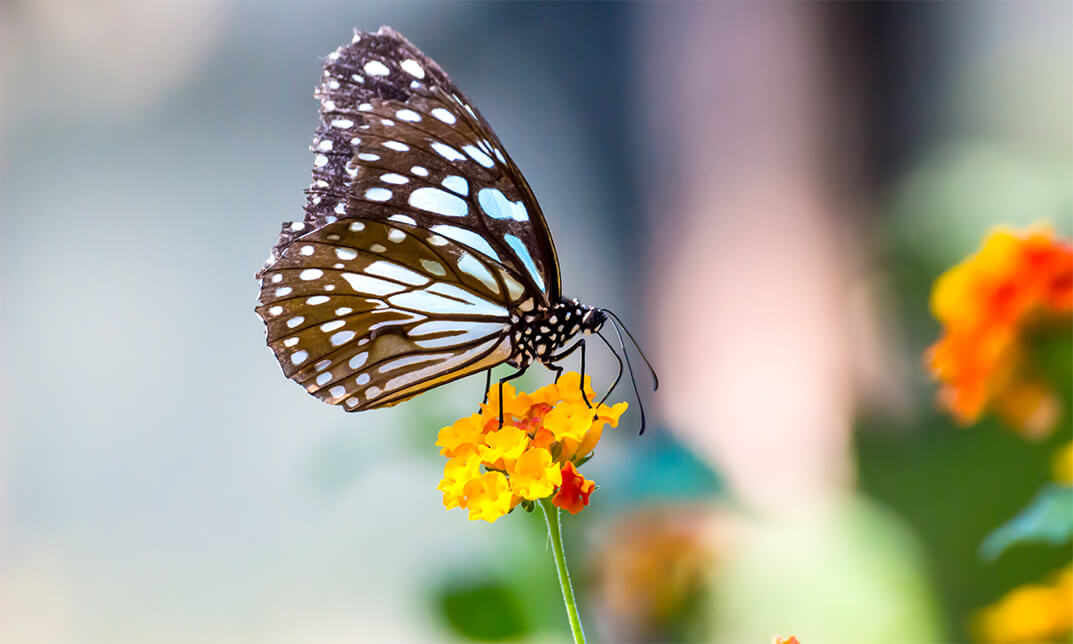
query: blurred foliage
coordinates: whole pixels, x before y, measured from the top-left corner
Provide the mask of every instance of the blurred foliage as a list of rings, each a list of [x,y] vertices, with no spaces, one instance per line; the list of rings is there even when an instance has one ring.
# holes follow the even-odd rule
[[[531,627],[523,602],[509,583],[491,578],[486,579],[450,582],[436,592],[436,608],[443,619],[457,634],[469,639],[479,641],[497,641],[522,638],[530,633]]]
[[[1068,548],[1031,544],[1013,549],[995,562],[983,561],[972,544],[978,544],[998,525],[1015,515],[1041,486],[1048,482],[1050,456],[1054,448],[1070,438],[1069,423],[1042,444],[1029,444],[989,419],[970,429],[960,428],[936,412],[915,422],[916,431],[907,431],[906,424],[875,418],[862,422],[856,436],[862,490],[897,510],[917,531],[949,622],[956,630],[952,641],[969,641],[969,617],[981,606],[991,602],[1011,587],[1045,575],[1068,562]]]

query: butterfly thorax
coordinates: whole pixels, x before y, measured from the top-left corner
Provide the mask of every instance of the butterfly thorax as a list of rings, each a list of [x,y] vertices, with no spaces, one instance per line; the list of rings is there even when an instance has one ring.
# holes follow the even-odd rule
[[[606,319],[606,314],[600,309],[582,304],[576,299],[558,301],[549,308],[536,310],[512,316],[511,336],[513,341],[513,351],[507,363],[518,368],[524,368],[536,361],[547,364],[554,361],[556,353],[578,332],[593,333],[600,331]]]

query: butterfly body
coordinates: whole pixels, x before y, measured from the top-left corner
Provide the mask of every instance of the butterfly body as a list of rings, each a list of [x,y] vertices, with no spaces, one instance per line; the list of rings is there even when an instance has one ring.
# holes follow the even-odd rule
[[[606,316],[600,309],[582,304],[575,299],[558,301],[550,308],[523,314],[512,319],[512,336],[514,351],[506,363],[522,370],[537,360],[547,366],[556,361],[556,351],[564,347],[579,331],[588,334],[599,332],[606,320]]]
[[[259,273],[262,293],[256,310],[266,323],[268,340],[285,374],[322,400],[352,412],[394,405],[439,385],[507,363],[522,372],[536,361],[560,372],[553,364],[580,347],[584,371],[584,339],[574,336],[599,332],[607,318],[605,311],[562,297],[558,261],[550,232],[531,189],[487,122],[436,64],[395,31],[383,27],[376,35],[355,31],[354,41],[327,56],[322,81],[314,93],[321,102],[321,119],[313,140],[314,166],[303,221],[285,224],[267,263]]]

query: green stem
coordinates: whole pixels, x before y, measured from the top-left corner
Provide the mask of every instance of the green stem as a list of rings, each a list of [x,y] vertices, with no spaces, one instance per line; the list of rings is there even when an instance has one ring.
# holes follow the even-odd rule
[[[571,630],[575,644],[585,644],[585,638],[578,611],[567,567],[563,545],[559,509],[552,505],[550,498],[540,499],[539,503],[546,519],[556,567]]]

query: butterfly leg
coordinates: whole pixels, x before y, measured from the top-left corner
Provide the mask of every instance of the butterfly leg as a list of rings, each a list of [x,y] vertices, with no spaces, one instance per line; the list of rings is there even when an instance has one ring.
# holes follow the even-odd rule
[[[488,395],[491,387],[491,382],[492,370],[490,367],[486,372],[486,383],[484,389],[484,397],[481,404],[487,403],[488,399]]]
[[[586,366],[586,342],[585,338],[580,338],[574,343],[559,353],[549,357],[547,362],[551,363],[561,361],[580,348],[581,353],[580,368],[580,385],[582,399],[590,409],[594,406],[588,399],[584,389]],[[554,366],[549,367],[556,371],[556,382],[563,369],[562,367]]]
[[[503,399],[503,387],[505,383],[521,376],[526,372],[526,368],[522,368],[514,373],[500,379],[499,380],[499,429],[503,427],[504,414]]]

